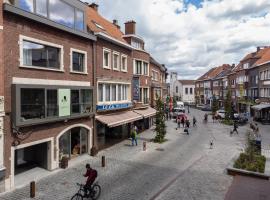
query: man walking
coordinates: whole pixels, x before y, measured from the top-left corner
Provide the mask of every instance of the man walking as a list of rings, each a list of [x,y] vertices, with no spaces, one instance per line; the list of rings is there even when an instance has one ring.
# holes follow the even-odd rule
[[[181,122],[181,121],[180,117],[177,117],[177,128],[180,128]]]
[[[184,115],[181,119],[181,123],[183,126],[184,129],[185,127],[185,122]]]
[[[136,146],[137,146],[137,132],[135,128],[136,127],[134,127],[131,133],[132,145],[133,147],[135,142]]]
[[[233,126],[234,127],[232,133],[232,135],[235,131],[238,135],[238,132],[237,127],[238,129],[237,122],[235,120]]]
[[[194,115],[193,118],[193,127],[197,126],[196,125],[197,120],[196,119]]]

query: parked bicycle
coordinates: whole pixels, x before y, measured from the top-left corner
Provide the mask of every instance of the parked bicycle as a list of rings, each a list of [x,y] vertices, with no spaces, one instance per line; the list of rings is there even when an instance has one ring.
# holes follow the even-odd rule
[[[101,186],[97,183],[99,182],[97,182],[93,184],[90,189],[87,190],[87,193],[85,193],[84,185],[82,184],[77,183],[78,187],[79,185],[79,189],[78,192],[70,199],[73,200],[81,200],[86,199],[97,200],[99,197],[101,193]]]

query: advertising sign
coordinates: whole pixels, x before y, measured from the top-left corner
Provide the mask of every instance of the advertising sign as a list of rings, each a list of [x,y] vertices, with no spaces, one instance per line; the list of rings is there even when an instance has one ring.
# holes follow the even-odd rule
[[[70,115],[70,93],[71,95],[70,89],[59,89],[58,91],[58,95],[59,111],[59,117],[68,116]]]
[[[133,92],[132,90],[133,94],[133,100],[139,101],[140,99],[140,82],[139,77],[134,77],[133,80],[133,85],[132,83],[133,87]]]
[[[122,104],[118,104],[104,105],[97,105],[96,108],[97,111],[106,111],[120,109],[128,108],[132,106],[132,104],[130,103],[126,103]]]

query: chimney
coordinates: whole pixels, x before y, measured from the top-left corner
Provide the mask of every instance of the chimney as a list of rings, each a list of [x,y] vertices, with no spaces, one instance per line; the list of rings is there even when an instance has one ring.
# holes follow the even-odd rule
[[[257,52],[259,52],[261,48],[259,45],[257,48]]]
[[[118,20],[114,19],[113,22],[114,25],[119,29],[120,29],[120,26],[118,24]]]
[[[96,11],[98,11],[98,9],[99,5],[95,3],[93,3],[88,6],[92,8]]]
[[[136,22],[132,20],[125,23],[125,33],[126,35],[131,34],[136,34]]]

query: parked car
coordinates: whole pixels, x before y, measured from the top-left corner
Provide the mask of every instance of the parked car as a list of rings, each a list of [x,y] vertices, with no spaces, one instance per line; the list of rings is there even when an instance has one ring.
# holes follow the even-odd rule
[[[175,118],[180,114],[184,114],[185,113],[185,109],[183,108],[177,107],[173,109],[173,118]]]
[[[221,110],[221,109],[217,111],[216,110],[216,114],[219,118],[224,119],[225,117],[225,110]]]
[[[204,111],[211,111],[212,110],[210,105],[205,105],[203,106],[202,106],[201,110]]]
[[[236,118],[234,115],[235,119],[239,125],[246,125],[244,124],[248,123],[248,116],[247,118],[246,114],[243,113],[239,114],[238,114]]]

